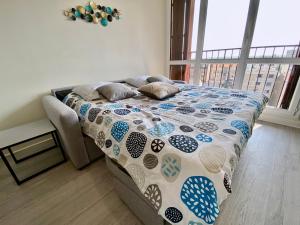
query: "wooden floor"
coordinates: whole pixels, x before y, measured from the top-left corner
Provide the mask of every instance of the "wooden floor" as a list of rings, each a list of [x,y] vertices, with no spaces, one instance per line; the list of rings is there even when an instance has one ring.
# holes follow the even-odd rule
[[[62,165],[20,186],[16,185],[2,164],[0,166],[0,225],[59,225],[63,224],[76,225],[141,225],[139,221],[132,213],[119,199],[113,189],[112,179],[102,158],[82,171],[75,170],[69,162]],[[215,225],[300,225],[300,130],[269,124],[258,124],[242,155],[241,160],[234,176],[233,185],[233,194],[221,205],[221,213]]]

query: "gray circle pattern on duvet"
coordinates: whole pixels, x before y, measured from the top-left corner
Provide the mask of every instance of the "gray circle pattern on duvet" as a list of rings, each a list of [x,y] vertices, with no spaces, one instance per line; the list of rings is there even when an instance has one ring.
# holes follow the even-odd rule
[[[152,169],[156,167],[158,163],[158,159],[155,155],[151,154],[146,154],[143,159],[144,166],[148,169]]]
[[[162,202],[162,197],[161,192],[157,184],[152,184],[148,186],[144,194],[144,195],[146,198],[157,211],[160,209]]]
[[[183,114],[189,114],[195,112],[195,109],[193,107],[184,106],[180,107],[179,107],[175,110]]]
[[[98,114],[100,113],[101,109],[99,108],[93,108],[89,110],[88,120],[91,122],[94,122]]]
[[[210,133],[215,131],[218,130],[218,126],[216,124],[209,122],[201,122],[197,123],[193,126],[199,129],[201,131],[206,133]]]

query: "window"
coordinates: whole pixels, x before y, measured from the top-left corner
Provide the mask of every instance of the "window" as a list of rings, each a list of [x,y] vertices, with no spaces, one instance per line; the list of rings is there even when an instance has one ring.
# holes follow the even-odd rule
[[[293,98],[295,90],[299,90],[300,45],[299,39],[300,35],[296,18],[300,4],[300,0],[288,0],[283,2],[279,0],[229,0],[225,1],[213,0],[166,0],[171,2],[170,59],[169,64],[170,78],[175,79],[182,79],[190,83],[210,86],[241,89],[267,93],[270,98],[269,105],[290,110],[296,109],[300,97]]]
[[[228,0],[224,1],[216,0],[208,0],[207,18],[206,25],[204,44],[204,51],[209,50],[217,49],[240,48],[242,44],[244,32],[244,28],[246,24],[248,7],[249,5],[249,0]],[[215,51],[215,58],[217,55]]]

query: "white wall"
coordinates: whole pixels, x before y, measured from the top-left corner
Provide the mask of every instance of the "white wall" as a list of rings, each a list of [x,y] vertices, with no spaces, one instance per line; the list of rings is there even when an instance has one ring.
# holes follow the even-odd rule
[[[161,0],[116,0],[96,1],[98,3],[118,8],[122,13],[122,19],[111,23],[105,28],[100,25],[89,24],[80,20],[74,22],[66,19],[62,14],[63,10],[78,5],[86,4],[86,0],[71,0],[67,1],[55,0],[29,0],[25,1],[17,0],[0,1],[0,69],[0,103],[0,130],[37,119],[45,116],[41,104],[41,96],[49,93],[51,88],[60,87],[102,80],[110,80],[119,79],[140,74],[154,74],[163,73],[165,69],[165,42],[165,24],[165,2]]]

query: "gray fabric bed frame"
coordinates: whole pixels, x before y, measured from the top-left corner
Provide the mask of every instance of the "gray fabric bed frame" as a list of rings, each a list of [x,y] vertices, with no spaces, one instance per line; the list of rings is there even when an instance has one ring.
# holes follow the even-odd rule
[[[71,91],[73,87],[66,87],[51,90],[51,95],[44,96],[42,99],[42,103],[45,111],[49,119],[54,125],[58,131],[65,151],[68,157],[77,169],[82,169],[90,163],[104,155],[104,154],[96,145],[92,139],[84,134],[83,133],[80,126],[78,116],[75,111],[62,102],[63,97]],[[144,197],[138,189],[131,178],[122,167],[106,156],[106,165],[113,175],[114,183],[114,187],[119,196],[141,221],[146,225],[167,225],[170,224],[157,214],[157,213],[148,201]],[[182,83],[182,81],[174,81],[178,83]],[[114,81],[117,82],[124,82],[122,81]]]

